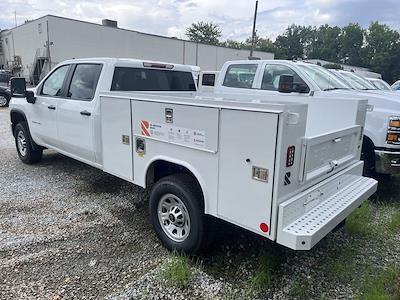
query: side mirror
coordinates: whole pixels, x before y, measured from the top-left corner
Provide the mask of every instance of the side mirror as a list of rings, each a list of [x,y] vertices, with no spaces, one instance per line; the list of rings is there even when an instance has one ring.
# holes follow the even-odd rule
[[[36,102],[36,98],[33,91],[27,91],[25,92],[26,100],[27,102],[33,104]]]
[[[17,77],[12,77],[10,80],[10,88],[12,96],[13,97],[25,97],[26,89],[26,85],[25,78]]]
[[[289,93],[293,92],[293,86],[294,76],[290,75],[281,75],[280,78],[279,83],[279,87],[278,91],[282,93]]]

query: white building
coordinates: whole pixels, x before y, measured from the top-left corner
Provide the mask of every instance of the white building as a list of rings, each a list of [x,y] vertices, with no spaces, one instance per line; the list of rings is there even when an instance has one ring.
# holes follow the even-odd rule
[[[204,44],[173,38],[149,34],[118,28],[116,21],[103,20],[103,25],[49,15],[40,18],[8,30],[0,31],[0,67],[12,69],[14,73],[25,77],[30,81],[36,81],[43,76],[58,63],[70,58],[103,57],[133,58],[164,61],[198,66],[205,70],[219,70],[225,61],[239,59],[247,59],[249,50],[240,50]],[[263,59],[273,59],[275,54],[255,51],[254,56]]]

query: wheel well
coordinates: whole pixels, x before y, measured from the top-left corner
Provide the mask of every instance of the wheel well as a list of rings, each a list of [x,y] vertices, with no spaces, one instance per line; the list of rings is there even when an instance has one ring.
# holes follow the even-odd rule
[[[198,185],[198,187],[201,192],[204,200],[204,194],[202,190],[201,186],[198,180],[194,174],[190,170],[183,166],[170,162],[162,160],[157,160],[152,162],[147,171],[146,176],[146,188],[152,185],[161,179],[167,176],[175,174],[186,174],[192,177],[194,182]]]
[[[26,122],[26,119],[23,113],[16,111],[11,111],[10,116],[11,119],[12,133],[14,136],[15,127],[18,123],[22,121]]]

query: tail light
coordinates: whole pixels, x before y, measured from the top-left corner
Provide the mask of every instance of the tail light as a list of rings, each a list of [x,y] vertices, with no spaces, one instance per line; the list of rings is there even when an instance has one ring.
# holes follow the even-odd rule
[[[173,69],[174,65],[170,64],[153,63],[151,62],[143,62],[143,66],[146,67],[154,68],[167,69]]]

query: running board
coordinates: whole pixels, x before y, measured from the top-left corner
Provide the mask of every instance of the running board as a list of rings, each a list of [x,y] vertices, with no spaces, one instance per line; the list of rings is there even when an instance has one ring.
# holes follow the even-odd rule
[[[341,222],[365,200],[375,193],[377,189],[377,181],[373,179],[360,176],[354,176],[347,177],[340,177],[310,191],[305,192],[279,205],[279,213],[277,239],[278,243],[295,250],[309,250]]]

